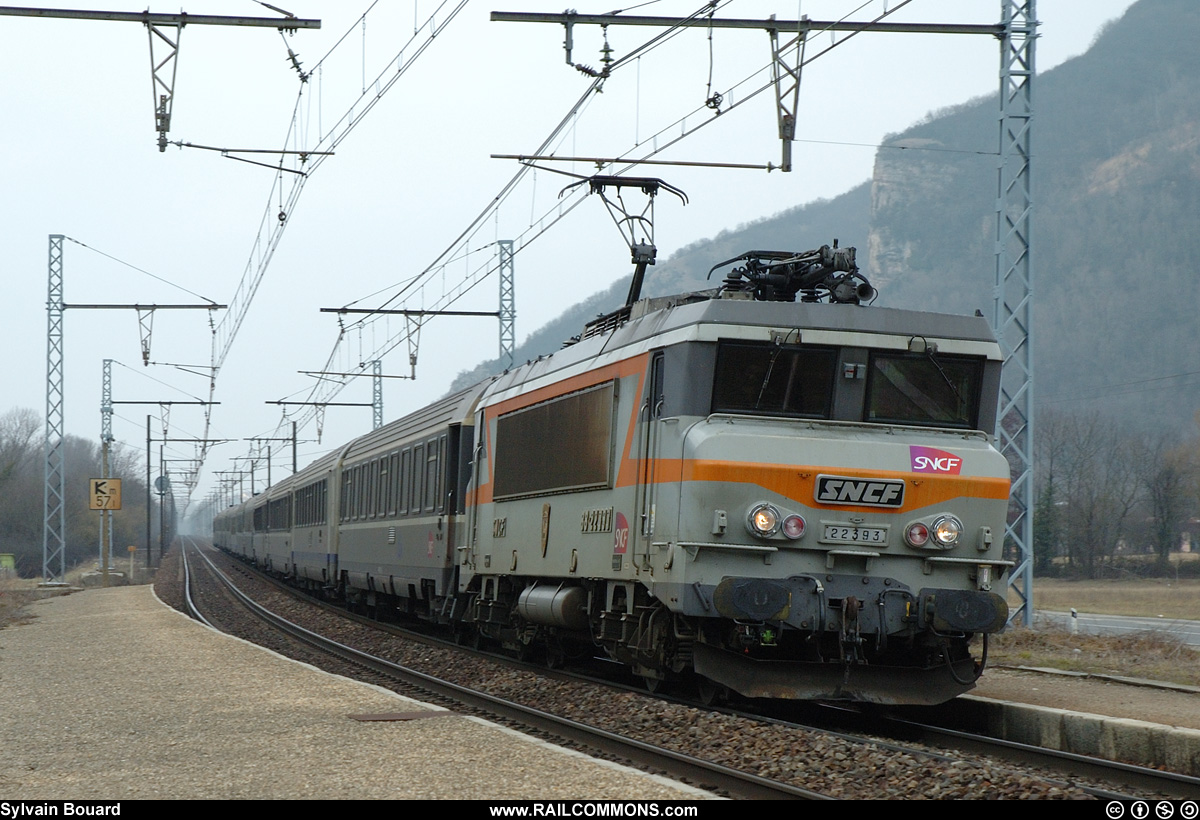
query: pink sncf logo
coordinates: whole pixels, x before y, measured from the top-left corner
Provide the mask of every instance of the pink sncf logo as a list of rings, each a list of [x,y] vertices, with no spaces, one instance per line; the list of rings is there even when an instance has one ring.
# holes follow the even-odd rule
[[[952,453],[933,448],[922,446],[910,446],[910,452],[911,468],[913,472],[948,474],[956,475],[960,474],[962,463],[962,458]]]

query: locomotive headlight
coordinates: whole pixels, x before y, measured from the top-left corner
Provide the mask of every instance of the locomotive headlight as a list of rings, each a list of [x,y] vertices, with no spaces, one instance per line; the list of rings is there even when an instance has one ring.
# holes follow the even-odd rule
[[[747,525],[751,533],[760,537],[768,537],[778,532],[781,524],[781,516],[778,510],[772,506],[764,503],[754,506],[748,514]]]
[[[951,515],[943,515],[934,520],[932,530],[932,535],[937,544],[947,548],[953,546],[958,540],[963,530],[963,526],[960,520]]]

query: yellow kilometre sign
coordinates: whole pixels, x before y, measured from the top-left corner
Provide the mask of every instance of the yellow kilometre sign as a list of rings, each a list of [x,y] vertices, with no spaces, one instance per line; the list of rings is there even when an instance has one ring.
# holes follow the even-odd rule
[[[121,479],[109,479],[89,479],[89,510],[121,510]]]

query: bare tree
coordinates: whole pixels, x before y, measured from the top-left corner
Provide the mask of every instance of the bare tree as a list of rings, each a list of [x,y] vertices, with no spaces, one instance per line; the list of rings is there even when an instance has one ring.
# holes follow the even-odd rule
[[[1038,423],[1038,435],[1034,443],[1035,498],[1033,539],[1035,572],[1045,574],[1054,567],[1054,560],[1062,550],[1063,516],[1059,507],[1067,505],[1063,471],[1067,447],[1066,431],[1071,421],[1070,417],[1051,411],[1041,414]]]
[[[1063,433],[1065,494],[1065,537],[1070,561],[1081,568],[1087,577],[1098,577],[1103,565],[1107,563],[1126,534],[1128,520],[1137,500],[1140,484],[1136,467],[1139,456],[1135,440],[1114,423],[1092,414],[1081,417],[1068,417]]]
[[[1147,438],[1142,447],[1143,461],[1139,476],[1145,492],[1146,505],[1149,516],[1151,541],[1156,557],[1156,570],[1161,573],[1169,572],[1171,552],[1179,545],[1180,534],[1193,510],[1196,475],[1195,447],[1180,444],[1172,433],[1160,433]]]
[[[24,408],[13,408],[0,417],[0,486],[12,479],[22,466],[35,456],[36,437],[41,426],[41,420],[34,411]]]
[[[0,416],[0,552],[15,553],[19,574],[34,575],[41,569],[44,508],[44,475],[42,419],[29,409],[13,409]],[[87,508],[87,481],[101,475],[100,447],[97,443],[75,436],[67,436],[64,441],[66,543],[65,556],[67,563],[72,564],[97,556],[100,516]],[[123,509],[113,516],[114,549],[144,543],[145,504],[143,470],[137,454],[118,445],[111,450],[110,475],[124,480]]]

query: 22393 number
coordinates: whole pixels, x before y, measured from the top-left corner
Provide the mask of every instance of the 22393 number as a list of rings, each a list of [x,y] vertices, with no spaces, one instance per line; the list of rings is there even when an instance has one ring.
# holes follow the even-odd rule
[[[887,529],[880,527],[858,527],[847,525],[825,525],[822,541],[841,543],[866,544],[885,544],[887,540]]]

